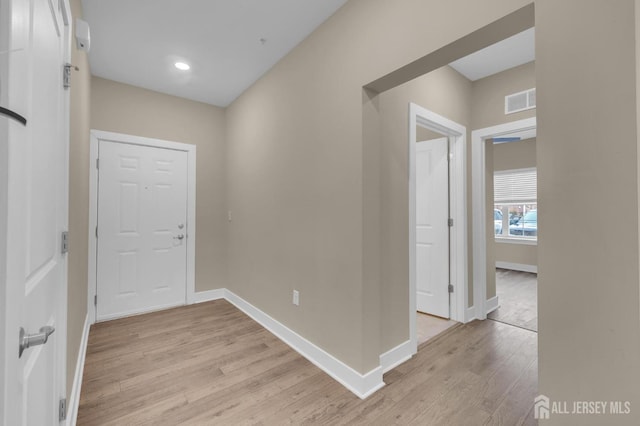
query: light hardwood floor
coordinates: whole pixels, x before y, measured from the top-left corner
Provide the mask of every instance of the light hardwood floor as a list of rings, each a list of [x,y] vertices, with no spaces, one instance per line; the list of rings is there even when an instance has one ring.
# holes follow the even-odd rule
[[[537,303],[537,274],[533,273],[502,269],[496,269],[496,290],[500,306],[488,315],[489,319],[524,328],[533,331],[537,331],[538,316]]]
[[[91,327],[77,425],[214,425],[349,424],[378,425],[405,424],[428,425],[537,424],[532,415],[533,400],[537,393],[537,342],[536,333],[492,321],[476,322],[452,328],[421,346],[416,357],[384,375],[385,387],[363,402],[225,300],[211,302],[97,324]]]
[[[420,345],[432,339],[451,327],[458,325],[459,323],[455,321],[438,317],[423,313],[417,311],[416,325],[417,343]]]

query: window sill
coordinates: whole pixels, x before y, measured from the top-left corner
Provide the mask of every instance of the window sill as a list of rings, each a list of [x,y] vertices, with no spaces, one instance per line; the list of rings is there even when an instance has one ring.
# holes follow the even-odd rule
[[[531,239],[512,237],[496,237],[495,240],[496,243],[517,244],[522,245],[526,245],[537,246],[537,239]]]

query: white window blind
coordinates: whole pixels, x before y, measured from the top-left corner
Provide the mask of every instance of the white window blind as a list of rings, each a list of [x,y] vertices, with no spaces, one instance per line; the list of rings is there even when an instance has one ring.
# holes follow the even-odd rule
[[[496,203],[514,203],[528,201],[537,200],[537,172],[535,168],[529,169],[520,169],[494,172],[494,198]]]

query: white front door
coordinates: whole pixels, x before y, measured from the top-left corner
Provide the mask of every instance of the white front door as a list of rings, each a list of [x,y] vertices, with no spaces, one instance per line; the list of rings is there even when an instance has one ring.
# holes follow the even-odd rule
[[[66,395],[66,256],[61,253],[61,234],[67,227],[68,112],[68,95],[62,85],[63,65],[68,55],[69,28],[65,25],[70,19],[60,0],[0,0],[0,76],[1,80],[0,105],[21,115],[27,120],[26,125],[0,114],[0,144],[5,154],[0,171],[0,226],[6,235],[0,254],[0,272],[3,276],[0,291],[0,317],[2,321],[2,402],[0,422],[6,425],[53,425],[59,422],[58,401]],[[30,347],[19,353],[20,329],[33,337]],[[40,331],[45,326],[55,330],[46,341]]]
[[[426,313],[446,318],[450,317],[449,294],[448,290],[449,278],[449,228],[448,224],[449,214],[448,143],[447,138],[441,138],[418,143],[416,149],[416,261],[417,310]]]
[[[186,304],[187,259],[187,153],[183,151],[138,145],[114,141],[99,140],[98,195],[97,284],[97,320],[104,320]]]

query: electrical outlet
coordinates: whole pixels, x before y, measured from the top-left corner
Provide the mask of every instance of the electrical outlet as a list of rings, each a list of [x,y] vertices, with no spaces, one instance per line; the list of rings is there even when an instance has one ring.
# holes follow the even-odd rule
[[[294,305],[299,306],[299,291],[295,290],[293,290],[293,303]]]

